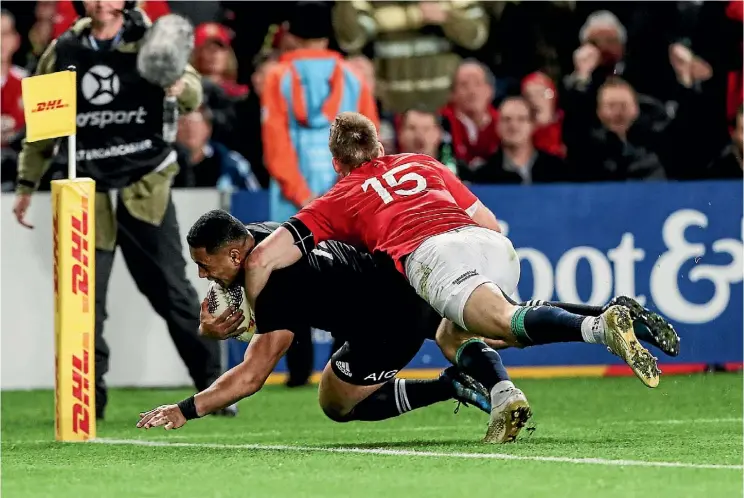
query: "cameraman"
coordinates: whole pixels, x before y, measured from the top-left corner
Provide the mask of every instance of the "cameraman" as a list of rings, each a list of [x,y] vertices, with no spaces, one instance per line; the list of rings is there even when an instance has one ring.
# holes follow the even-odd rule
[[[133,1],[89,1],[74,3],[87,14],[50,45],[40,59],[36,74],[53,73],[74,64],[78,75],[77,104],[77,174],[96,180],[95,350],[96,354],[96,416],[103,419],[107,398],[104,377],[109,365],[109,350],[102,334],[106,311],[106,294],[117,243],[121,250],[128,268],[139,289],[166,323],[177,350],[185,363],[197,390],[204,390],[220,375],[221,366],[218,342],[198,337],[200,300],[185,273],[185,264],[175,210],[171,197],[171,182],[179,169],[174,148],[163,140],[163,100],[166,95],[177,96],[181,113],[190,112],[199,106],[202,98],[200,76],[189,66],[179,82],[166,89],[153,86],[140,76],[136,68],[137,54],[151,23]],[[24,143],[20,155],[14,214],[21,225],[32,228],[24,219],[32,197],[55,152],[65,157],[65,150],[55,150],[55,140]],[[115,210],[109,194],[118,191],[118,202]]]

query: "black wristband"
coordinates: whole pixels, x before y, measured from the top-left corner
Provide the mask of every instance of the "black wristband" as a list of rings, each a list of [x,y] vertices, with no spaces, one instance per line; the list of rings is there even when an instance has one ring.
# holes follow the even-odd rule
[[[186,420],[190,420],[194,419],[199,418],[196,409],[194,396],[193,395],[188,398],[181,401],[177,404],[182,413],[186,419]]]
[[[17,185],[22,186],[23,186],[34,189],[36,188],[36,184],[35,183],[28,180],[22,179],[18,179],[17,181]]]

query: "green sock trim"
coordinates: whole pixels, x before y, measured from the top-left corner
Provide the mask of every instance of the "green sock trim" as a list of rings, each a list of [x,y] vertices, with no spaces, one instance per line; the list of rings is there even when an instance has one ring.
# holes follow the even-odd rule
[[[527,306],[521,306],[517,308],[511,320],[511,330],[519,342],[524,345],[531,345],[534,343],[527,334],[524,324],[524,317],[531,307]]]
[[[460,357],[462,352],[465,347],[472,343],[480,343],[486,346],[486,344],[481,340],[476,338],[472,338],[467,340],[458,348],[458,349],[456,353],[455,364],[455,365],[459,366],[460,362]]]

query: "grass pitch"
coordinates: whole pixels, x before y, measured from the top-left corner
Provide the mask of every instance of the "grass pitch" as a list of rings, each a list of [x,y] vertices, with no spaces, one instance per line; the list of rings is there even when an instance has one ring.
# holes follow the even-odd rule
[[[137,413],[161,404],[175,402],[190,394],[185,390],[112,390],[106,421],[97,428],[101,443],[64,444],[53,442],[53,392],[2,392],[2,497],[216,497],[386,497],[608,497],[629,498],[742,497],[742,375],[734,374],[663,377],[660,387],[651,391],[632,378],[524,380],[518,382],[532,403],[534,432],[523,432],[516,444],[497,446],[480,444],[488,416],[470,407],[453,414],[455,403],[443,403],[384,422],[339,424],[326,420],[318,407],[315,388],[270,387],[240,404],[240,415],[234,419],[210,417],[190,422],[179,431],[136,430]]]

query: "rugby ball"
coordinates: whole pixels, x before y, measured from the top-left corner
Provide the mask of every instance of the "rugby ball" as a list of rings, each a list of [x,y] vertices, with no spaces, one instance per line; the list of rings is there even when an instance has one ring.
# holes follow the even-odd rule
[[[243,287],[239,284],[234,284],[226,288],[215,282],[211,282],[207,294],[207,305],[209,313],[215,316],[219,316],[226,311],[228,307],[232,306],[235,310],[242,309],[245,319],[239,328],[244,331],[240,335],[235,337],[235,339],[248,343],[256,331],[256,324],[254,312],[249,305]]]

